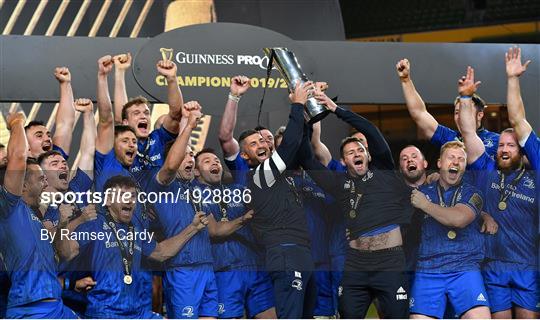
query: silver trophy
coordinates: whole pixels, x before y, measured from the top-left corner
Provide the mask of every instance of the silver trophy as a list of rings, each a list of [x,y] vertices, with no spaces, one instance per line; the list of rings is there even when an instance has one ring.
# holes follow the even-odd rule
[[[299,80],[299,86],[308,81],[307,77],[303,72],[293,52],[286,48],[264,48],[265,55],[266,53],[270,60],[273,54],[273,58],[274,64],[288,85],[290,90],[294,90],[295,83]],[[304,107],[305,112],[304,112],[306,120],[311,124],[318,122],[328,115],[329,111],[324,105],[318,104],[318,102],[310,93],[310,95]],[[272,64],[271,60],[268,64]]]

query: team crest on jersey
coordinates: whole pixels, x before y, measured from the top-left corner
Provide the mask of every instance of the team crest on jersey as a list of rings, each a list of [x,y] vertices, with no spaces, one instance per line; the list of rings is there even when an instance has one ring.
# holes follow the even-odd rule
[[[410,308],[414,307],[414,302],[415,302],[414,298],[411,298],[409,302],[409,304]]]
[[[490,138],[488,138],[484,140],[484,143],[485,147],[490,148],[494,146],[494,143],[492,139]]]
[[[373,177],[373,172],[369,171],[368,171],[364,177],[362,179],[363,182],[365,182],[369,180]]]
[[[220,315],[224,313],[225,313],[226,309],[225,311],[225,307],[223,303],[219,303],[218,306],[218,314],[220,314]]]
[[[347,180],[344,184],[343,188],[345,189],[349,189],[351,188],[351,184],[350,180]]]
[[[524,187],[526,187],[530,189],[535,189],[535,185],[534,180],[527,176],[525,176],[524,179],[523,183]]]
[[[298,290],[298,291],[302,291],[302,287],[303,283],[302,280],[298,279],[294,279],[291,284],[291,288],[292,287]]]
[[[193,312],[193,307],[191,306],[187,306],[182,309],[182,316],[191,317],[193,317],[194,313]]]

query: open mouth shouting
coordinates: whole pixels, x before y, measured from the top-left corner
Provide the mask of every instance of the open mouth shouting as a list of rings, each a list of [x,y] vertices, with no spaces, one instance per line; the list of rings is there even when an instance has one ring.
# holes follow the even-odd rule
[[[257,157],[261,158],[265,158],[266,157],[268,152],[267,151],[266,149],[258,149],[256,155],[257,153]]]
[[[412,172],[417,170],[417,166],[416,164],[411,162],[411,163],[408,164],[407,167],[408,172]]]
[[[147,135],[149,132],[149,124],[147,120],[141,120],[137,125],[137,130],[141,133],[145,135]]]
[[[66,171],[61,171],[58,176],[59,180],[63,182],[63,183],[67,183],[68,181],[68,172]]]
[[[45,151],[50,151],[52,148],[52,144],[50,140],[49,140],[42,142],[42,149]]]
[[[450,166],[448,170],[449,176],[451,179],[455,180],[459,178],[460,168],[459,166]]]
[[[219,167],[218,166],[214,166],[210,169],[210,173],[214,175],[216,175],[220,174],[220,170],[221,171]]]

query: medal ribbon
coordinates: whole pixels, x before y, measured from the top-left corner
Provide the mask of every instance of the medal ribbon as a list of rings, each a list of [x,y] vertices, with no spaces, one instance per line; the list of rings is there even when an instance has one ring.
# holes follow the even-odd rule
[[[349,201],[351,207],[351,211],[356,211],[361,199],[363,195],[359,193],[356,193],[356,190],[354,181],[352,179],[350,180],[349,181],[351,186],[350,190],[350,194]]]
[[[520,171],[519,173],[508,186],[510,187],[506,189],[505,180],[505,175],[499,170],[498,169],[498,173],[500,176],[500,194],[499,203],[504,202],[507,200],[511,193],[510,191],[520,181],[523,176],[525,172],[525,168],[523,167]]]
[[[134,248],[134,240],[128,240],[128,248],[125,247],[123,242],[118,238],[116,224],[113,219],[109,212],[105,216],[108,224],[113,230],[121,252],[123,267],[125,276],[131,276]],[[134,225],[130,222],[128,226],[128,230],[132,236],[134,233]]]

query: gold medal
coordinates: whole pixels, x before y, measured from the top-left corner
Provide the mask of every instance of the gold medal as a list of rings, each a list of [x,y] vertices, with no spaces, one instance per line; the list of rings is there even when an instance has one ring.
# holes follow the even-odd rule
[[[451,230],[449,232],[448,230],[447,237],[452,240],[456,238],[457,235],[455,231]]]
[[[130,285],[131,284],[133,280],[131,276],[132,275],[125,275],[123,279],[124,283],[128,285]]]
[[[219,220],[222,222],[227,222],[230,220],[225,216],[224,216]]]
[[[355,217],[356,219],[356,211],[353,209],[351,209],[349,213],[350,218],[354,219]]]
[[[507,207],[507,205],[505,201],[500,201],[498,204],[498,209],[502,211],[506,209]]]

